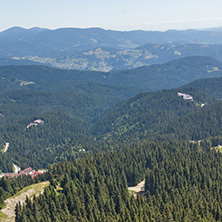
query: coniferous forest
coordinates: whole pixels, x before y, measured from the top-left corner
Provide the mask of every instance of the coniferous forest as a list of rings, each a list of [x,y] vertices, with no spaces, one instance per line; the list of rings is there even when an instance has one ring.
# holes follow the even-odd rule
[[[16,222],[102,221],[222,221],[221,195],[222,191],[222,123],[221,78],[206,79],[210,66],[208,62],[216,65],[215,61],[195,57],[162,65],[109,73],[68,70],[60,70],[39,66],[14,66],[0,67],[0,167],[1,173],[13,173],[15,164],[21,168],[46,169],[45,173],[34,178],[27,176],[12,178],[4,177],[0,178],[0,208],[4,208],[4,200],[16,194],[26,186],[44,181],[50,181],[50,186],[46,188],[42,194],[26,199],[25,204],[17,203],[15,208]],[[155,72],[165,78],[172,72],[171,81],[166,84],[166,88],[161,89],[163,82],[155,88],[155,82],[158,78],[151,78]],[[143,180],[145,186],[140,192],[130,191],[127,187],[133,187]],[[184,73],[179,78],[175,73]],[[196,79],[206,78],[194,81],[194,75]]]
[[[116,151],[110,151],[86,157],[80,160],[76,160],[62,163],[55,164],[49,171],[52,175],[57,173],[57,178],[51,181],[51,185],[45,190],[43,195],[33,198],[33,201],[27,199],[25,207],[16,204],[16,221],[221,221],[222,217],[221,205],[222,177],[222,154],[213,152],[206,145],[200,146],[186,143],[170,142],[164,142],[158,144],[152,143],[140,145],[139,146]],[[127,187],[141,181],[145,176],[145,191],[135,197],[129,193]]]

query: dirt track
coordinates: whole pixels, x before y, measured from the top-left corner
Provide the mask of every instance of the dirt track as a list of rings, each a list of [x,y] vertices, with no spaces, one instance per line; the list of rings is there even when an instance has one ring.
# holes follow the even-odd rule
[[[1,210],[2,213],[8,217],[6,218],[0,217],[0,221],[3,222],[14,222],[15,220],[15,213],[14,211],[16,203],[20,202],[23,203],[25,202],[26,196],[30,197],[31,196],[35,194],[35,195],[40,193],[43,192],[44,188],[49,185],[49,182],[47,181],[45,182],[44,182],[36,184],[30,186],[29,185],[30,189],[26,190],[28,188],[25,188],[17,194],[16,195],[5,200],[6,206],[5,208]]]

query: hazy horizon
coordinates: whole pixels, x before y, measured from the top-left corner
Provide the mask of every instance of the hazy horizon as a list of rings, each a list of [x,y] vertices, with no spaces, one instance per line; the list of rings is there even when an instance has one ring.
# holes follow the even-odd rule
[[[180,31],[193,30],[197,30],[201,31],[213,29],[221,29],[222,31],[222,26],[213,27],[197,28],[178,29],[174,29],[158,30],[147,30],[143,29],[121,30],[111,29],[100,27],[64,27],[66,26],[62,27],[55,28],[41,27],[36,26],[28,27],[16,26],[12,26],[2,30],[0,30],[0,32],[5,32],[3,31],[9,30],[13,28],[21,28],[27,30],[36,29],[34,28],[41,29],[51,30],[64,29],[68,28],[67,29],[71,28],[76,29],[99,29],[115,31],[133,31],[154,31],[158,32],[175,31]]]
[[[37,1],[23,0],[18,1],[14,0],[10,1],[0,0],[1,7],[0,10],[0,16],[1,22],[0,27],[0,31],[16,26],[27,28],[38,27],[53,29],[69,27],[81,28],[100,27],[106,29],[121,31],[139,30],[152,31],[164,31],[174,29],[178,30],[197,29],[212,28],[222,26],[222,17],[221,15],[222,1],[216,0],[211,1],[205,0],[201,0],[181,2],[174,0],[165,1],[161,0],[150,1],[142,0],[113,0],[112,2],[108,1],[96,0],[92,1],[88,0],[81,1],[71,0],[66,0],[62,1],[56,0],[41,0]]]

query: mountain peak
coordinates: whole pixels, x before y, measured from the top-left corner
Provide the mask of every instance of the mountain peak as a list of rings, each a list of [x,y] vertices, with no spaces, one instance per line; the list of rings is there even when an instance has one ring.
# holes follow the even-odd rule
[[[19,32],[26,31],[26,29],[18,26],[13,26],[15,27],[12,27],[1,32],[4,33],[8,33]]]

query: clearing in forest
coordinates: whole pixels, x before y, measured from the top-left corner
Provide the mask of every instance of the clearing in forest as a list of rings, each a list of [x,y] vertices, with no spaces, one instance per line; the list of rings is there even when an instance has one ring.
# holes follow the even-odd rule
[[[222,153],[222,146],[221,145],[217,145],[219,146],[213,147],[210,149],[213,150],[213,149],[217,151],[215,152],[219,152]]]
[[[45,181],[40,183],[31,185],[26,187],[13,196],[5,200],[5,206],[0,212],[0,221],[3,222],[14,222],[15,220],[15,212],[14,210],[17,202],[18,203],[20,201],[22,205],[25,201],[27,195],[29,198],[35,195],[37,195],[43,192],[45,187],[49,186],[49,181]]]
[[[2,153],[8,152],[7,151],[9,146],[9,143],[7,141],[6,143],[3,149],[2,148]]]
[[[139,193],[140,194],[144,193],[145,189],[145,178],[144,180],[137,184],[136,186],[132,187],[128,187],[129,192],[134,195],[135,199]]]

